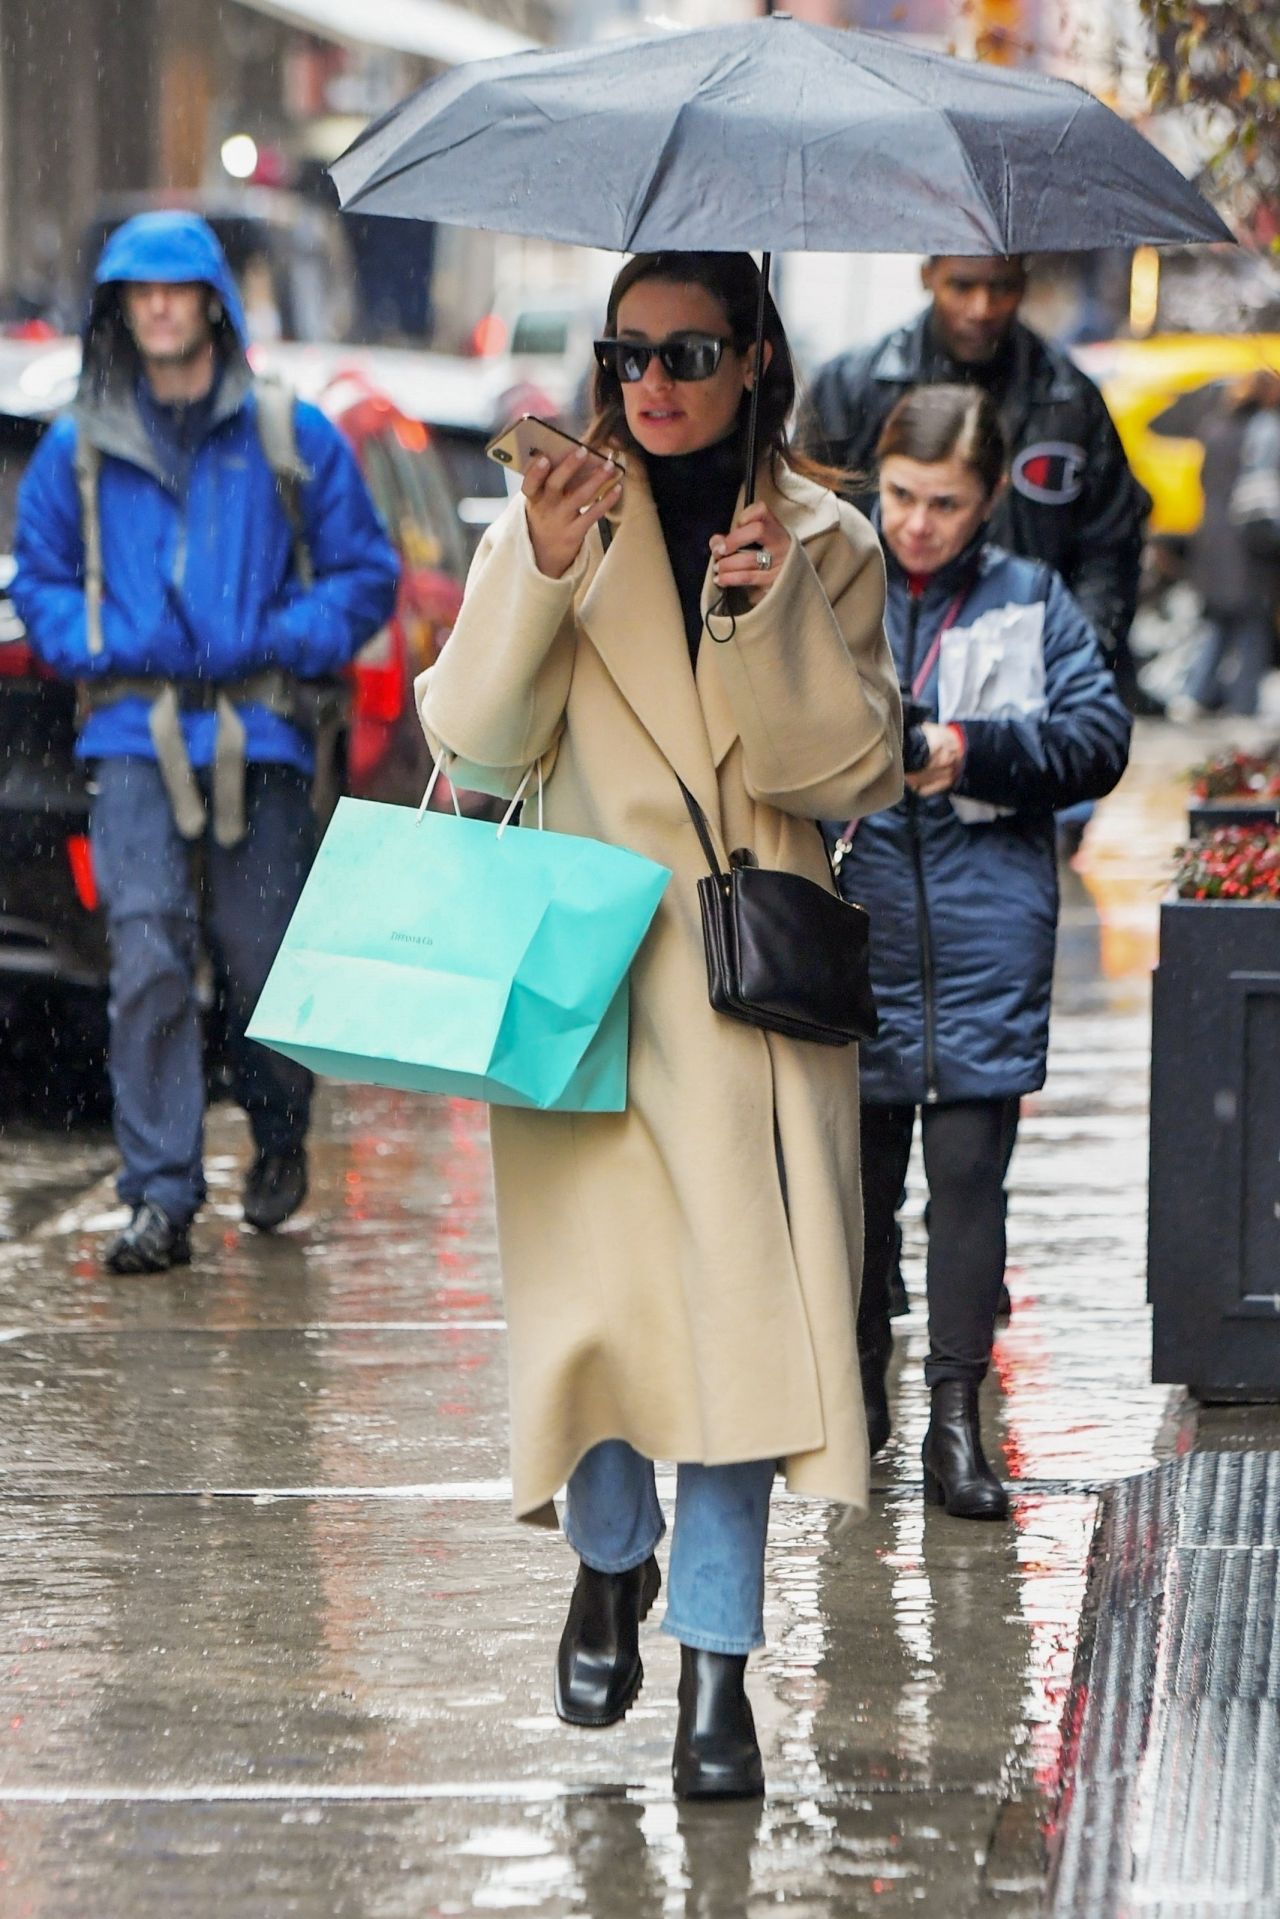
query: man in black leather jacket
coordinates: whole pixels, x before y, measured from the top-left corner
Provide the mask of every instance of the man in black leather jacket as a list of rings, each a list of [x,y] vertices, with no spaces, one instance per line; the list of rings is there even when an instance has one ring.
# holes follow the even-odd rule
[[[1059,572],[1096,629],[1116,672],[1120,691],[1134,711],[1160,710],[1138,690],[1127,639],[1137,600],[1143,526],[1151,502],[1130,471],[1123,449],[1097,387],[1066,357],[1016,318],[1028,282],[1023,259],[944,256],[928,260],[921,277],[932,302],[920,317],[871,346],[846,353],[825,364],[812,383],[809,413],[801,433],[807,451],[870,480],[879,433],[894,403],[914,385],[956,382],[983,384],[997,400],[1010,449],[1010,483],[993,517],[992,538],[1018,554],[1047,561]]]

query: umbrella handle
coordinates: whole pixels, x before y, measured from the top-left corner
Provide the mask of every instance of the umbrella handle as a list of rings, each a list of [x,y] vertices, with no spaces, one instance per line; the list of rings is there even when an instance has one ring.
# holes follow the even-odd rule
[[[763,351],[765,318],[771,268],[771,252],[762,253],[755,331],[755,368],[750,394],[747,439],[747,455],[744,497],[744,506],[754,502],[758,456],[758,418],[760,385],[763,372]]]
[[[758,422],[759,396],[762,372],[765,317],[771,266],[771,252],[762,253],[756,320],[754,373],[750,393],[746,447],[746,471],[744,481],[744,507],[754,502],[758,456]],[[709,611],[704,624],[714,643],[725,644],[732,638],[737,627],[732,599],[736,596],[726,591]],[[728,632],[717,633],[711,623],[715,617],[729,620]]]

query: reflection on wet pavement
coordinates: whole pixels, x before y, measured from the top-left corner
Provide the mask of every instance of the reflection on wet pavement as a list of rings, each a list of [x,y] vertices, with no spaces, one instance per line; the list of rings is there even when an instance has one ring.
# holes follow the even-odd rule
[[[1028,1105],[1013,1173],[1009,1322],[983,1412],[1016,1501],[1010,1527],[977,1527],[922,1508],[918,1454],[925,1421],[919,1169],[906,1215],[912,1317],[900,1323],[893,1371],[897,1433],[879,1462],[869,1525],[839,1532],[823,1508],[779,1496],[770,1550],[765,1652],[752,1685],[771,1791],[764,1807],[676,1807],[668,1789],[678,1655],[669,1640],[646,1636],[646,1687],[624,1725],[596,1735],[569,1731],[551,1713],[549,1671],[572,1573],[562,1542],[512,1527],[507,1511],[504,1344],[483,1116],[478,1108],[339,1087],[322,1098],[308,1213],[272,1243],[239,1229],[240,1122],[223,1108],[211,1118],[209,1205],[189,1276],[122,1283],[99,1273],[94,1248],[114,1205],[100,1142],[5,1142],[0,1165],[0,1424],[0,1910],[9,1915],[419,1915],[493,1911],[624,1919],[723,1919],[785,1907],[799,1919],[860,1913],[1027,1914],[1038,1912],[1097,1490],[1177,1450],[1185,1431],[1168,1389],[1150,1386],[1144,1296],[1148,984],[1162,866],[1181,827],[1180,777],[1199,747],[1147,728],[1133,773],[1095,824],[1079,873],[1065,876],[1057,1023],[1049,1086]]]

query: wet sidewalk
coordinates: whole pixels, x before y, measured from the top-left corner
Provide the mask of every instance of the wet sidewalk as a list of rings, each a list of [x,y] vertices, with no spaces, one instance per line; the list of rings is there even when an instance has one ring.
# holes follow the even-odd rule
[[[1013,1174],[1011,1322],[1002,1333],[984,1417],[1016,1499],[1011,1526],[977,1526],[922,1507],[918,1450],[925,1423],[918,1189],[908,1209],[908,1282],[918,1305],[896,1341],[897,1435],[878,1464],[872,1522],[837,1536],[824,1509],[779,1496],[769,1556],[767,1651],[752,1666],[770,1792],[763,1807],[677,1808],[668,1783],[678,1650],[650,1632],[644,1692],[624,1725],[596,1735],[562,1728],[550,1709],[550,1667],[574,1567],[562,1542],[512,1527],[507,1505],[503,1328],[482,1110],[337,1088],[323,1097],[307,1213],[273,1242],[240,1231],[241,1124],[222,1108],[211,1126],[211,1192],[190,1273],[148,1281],[104,1278],[95,1249],[113,1210],[102,1142],[6,1138],[0,1152],[0,1908],[6,1919],[237,1914],[393,1919],[491,1910],[600,1919],[713,1919],[786,1907],[798,1919],[850,1914],[1029,1915],[1042,1911],[1061,1785],[1064,1725],[1100,1490],[1188,1449],[1196,1424],[1180,1395],[1150,1385],[1144,1281],[1148,988],[1161,871],[1181,825],[1188,736],[1152,728],[1065,888],[1057,1026],[1048,1088],[1027,1107]]]

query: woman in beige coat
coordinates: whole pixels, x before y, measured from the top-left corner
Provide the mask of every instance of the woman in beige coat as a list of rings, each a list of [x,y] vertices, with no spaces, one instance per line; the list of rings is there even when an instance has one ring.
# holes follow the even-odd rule
[[[534,762],[544,771],[546,827],[627,846],[670,867],[674,876],[633,969],[628,1110],[616,1117],[493,1109],[492,1143],[511,1356],[513,1482],[517,1515],[555,1525],[553,1496],[568,1482],[564,1529],[581,1562],[556,1665],[556,1709],[570,1723],[604,1726],[625,1715],[642,1682],[637,1631],[660,1586],[654,1551],[664,1528],[651,1462],[679,1463],[666,1630],[683,1644],[675,1787],[684,1796],[756,1794],[764,1783],[743,1679],[747,1654],[762,1643],[763,1560],[770,1485],[780,1460],[790,1489],[865,1509],[867,1450],[854,1329],[861,1260],[856,1051],[787,1039],[723,1017],[710,1008],[696,885],[707,869],[678,781],[699,801],[723,861],[734,850],[832,886],[817,820],[890,806],[902,791],[899,696],[882,629],[884,570],[874,532],[789,451],[784,427],[795,395],[790,352],[771,301],[762,367],[754,365],[758,271],[748,255],[662,254],[634,258],[614,281],[598,361],[592,445],[619,455],[626,472],[585,451],[537,464],[480,547],[453,637],[418,689],[426,736],[459,785],[509,796]],[[745,413],[758,370],[762,457],[755,505],[740,507]],[[733,623],[709,611],[729,588],[745,607]]]

